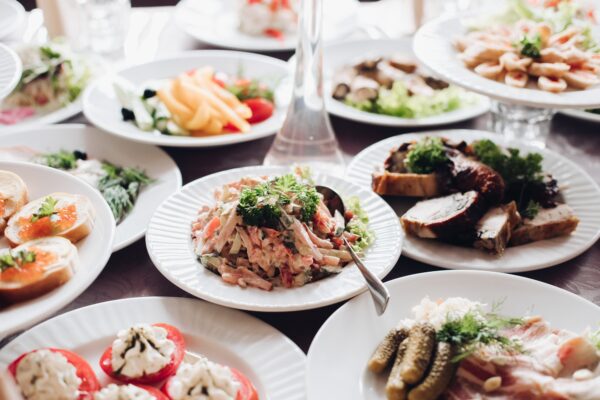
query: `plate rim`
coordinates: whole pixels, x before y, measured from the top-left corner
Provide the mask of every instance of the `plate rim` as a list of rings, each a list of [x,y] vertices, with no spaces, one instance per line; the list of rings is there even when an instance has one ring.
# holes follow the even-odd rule
[[[188,183],[170,196],[156,209],[155,213],[148,226],[148,232],[145,239],[147,252],[153,264],[162,275],[173,284],[190,295],[218,305],[240,310],[260,312],[291,312],[315,309],[342,302],[368,290],[365,282],[358,288],[351,291],[323,301],[306,302],[285,306],[243,303],[229,299],[223,299],[207,293],[197,293],[175,278],[172,273],[168,273],[152,250],[152,233],[150,229],[158,212],[177,196],[206,179],[214,179],[230,173],[258,174],[261,169],[276,169],[282,172],[289,171],[289,168],[276,166],[260,166],[250,166],[230,169],[201,177]],[[388,265],[378,276],[382,279],[390,273],[396,266],[403,250],[404,235],[401,230],[398,218],[394,218],[399,232],[397,254],[393,254]],[[381,201],[381,206],[387,208],[389,212],[393,213],[393,209],[377,195],[372,193],[376,201]],[[363,188],[342,178],[337,178],[363,190]]]
[[[139,131],[135,133],[146,133],[142,135],[130,135],[104,126],[102,119],[91,113],[89,109],[93,91],[98,90],[98,86],[110,79],[132,69],[144,67],[165,62],[171,62],[183,59],[199,59],[205,56],[235,58],[239,61],[259,61],[281,68],[283,74],[287,77],[290,73],[286,62],[277,58],[265,55],[236,50],[210,49],[201,49],[199,50],[181,51],[173,54],[169,54],[146,62],[125,65],[100,77],[89,84],[82,94],[82,108],[83,114],[88,121],[102,132],[131,141],[159,146],[174,147],[185,147],[194,148],[226,146],[252,141],[275,135],[283,124],[284,114],[281,108],[280,121],[275,121],[277,127],[272,130],[261,132],[249,132],[245,134],[232,136],[227,134],[204,137],[171,136],[162,134],[154,135],[150,132]],[[235,140],[222,140],[231,137]],[[275,113],[271,118],[276,117]]]
[[[12,71],[12,75],[4,88],[0,88],[0,102],[9,95],[17,85],[20,79],[22,72],[22,62],[18,55],[12,48],[5,44],[0,42],[0,52],[3,51],[12,62],[14,70]]]
[[[355,155],[347,167],[346,174],[352,176],[352,170],[358,163],[359,158],[364,157],[375,147],[381,146],[384,142],[392,142],[401,139],[406,135],[418,135],[424,137],[429,135],[446,136],[451,137],[452,133],[471,135],[480,135],[484,137],[495,139],[505,140],[502,136],[488,131],[477,129],[438,129],[438,130],[419,132],[409,132],[389,137],[374,143]],[[549,261],[524,268],[486,269],[485,271],[492,272],[511,273],[518,273],[534,271],[553,267],[576,258],[591,248],[600,238],[600,229],[597,229],[594,236],[590,237],[586,243],[575,251],[557,258],[553,261]],[[408,245],[408,241],[404,240],[402,254],[412,259],[428,265],[453,270],[461,270],[482,271],[482,265],[474,265],[470,266],[460,265],[453,261],[449,264],[447,260],[443,261],[437,258],[431,259],[414,253]],[[544,148],[537,151],[548,152],[586,179],[592,186],[596,192],[600,192],[600,186],[584,169],[568,158],[548,148]],[[534,147],[524,142],[518,142],[518,145],[522,145],[532,148]],[[469,250],[478,251],[475,248]],[[503,259],[499,258],[499,262]]]

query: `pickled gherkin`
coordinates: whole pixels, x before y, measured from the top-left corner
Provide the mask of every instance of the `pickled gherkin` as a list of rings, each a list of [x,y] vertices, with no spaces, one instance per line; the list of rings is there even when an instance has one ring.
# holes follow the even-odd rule
[[[424,380],[410,391],[408,395],[408,400],[435,400],[442,394],[449,384],[454,374],[456,365],[452,362],[455,352],[453,345],[445,342],[438,342],[430,369]]]
[[[431,360],[436,342],[436,333],[435,329],[431,324],[425,323],[418,323],[411,328],[407,339],[406,350],[405,354],[400,366],[400,376],[405,383],[412,385],[416,384],[422,380],[426,373]]]
[[[392,368],[386,384],[386,395],[388,400],[405,400],[408,389],[407,385],[402,379],[400,375],[400,370],[406,351],[408,339],[404,339],[398,347]]]
[[[394,329],[389,332],[378,346],[368,363],[368,367],[371,372],[377,373],[381,373],[386,367],[390,365],[396,354],[399,345],[407,336],[408,332],[404,329]]]

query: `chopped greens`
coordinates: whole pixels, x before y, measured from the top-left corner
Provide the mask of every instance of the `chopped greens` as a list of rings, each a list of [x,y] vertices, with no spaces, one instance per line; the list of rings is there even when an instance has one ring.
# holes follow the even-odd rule
[[[405,162],[405,164],[409,172],[420,174],[426,174],[434,172],[439,167],[448,162],[448,159],[442,139],[438,137],[428,137],[414,144],[408,153]]]
[[[87,156],[84,152],[78,151],[72,151],[60,150],[59,152],[53,153],[44,154],[41,158],[43,164],[53,168],[64,170],[69,170],[75,168],[77,165],[77,160],[81,159],[85,160]]]
[[[373,232],[368,227],[369,218],[366,213],[362,208],[358,197],[354,196],[345,200],[347,209],[353,213],[353,216],[346,225],[346,231],[357,235],[359,238],[353,246],[354,251],[361,253],[372,244],[375,238]]]
[[[543,156],[538,153],[530,153],[523,157],[518,149],[508,148],[508,154],[500,147],[490,140],[486,139],[474,142],[473,146],[476,156],[484,163],[500,173],[507,184],[527,182],[539,182],[543,180],[542,165]]]
[[[279,219],[282,214],[280,208],[292,204],[300,209],[300,214],[299,219],[305,222],[310,221],[316,212],[319,201],[319,196],[314,187],[300,181],[292,174],[287,174],[258,185],[252,188],[244,188],[241,193],[237,211],[242,217],[245,224],[250,225],[277,228],[280,223]]]
[[[266,85],[255,79],[251,80],[240,79],[240,80],[231,85],[227,86],[226,89],[237,97],[241,101],[256,98],[263,98],[272,102],[274,102],[274,92],[268,87]]]
[[[539,212],[541,205],[537,202],[533,200],[529,200],[528,204],[525,210],[521,211],[521,212],[524,218],[533,219]]]
[[[442,342],[450,343],[458,347],[458,354],[453,358],[453,362],[458,362],[464,359],[483,346],[490,345],[497,345],[509,351],[516,352],[521,352],[520,344],[507,337],[500,334],[500,330],[511,327],[518,326],[523,324],[523,320],[519,318],[504,318],[494,313],[482,314],[476,311],[472,311],[465,314],[462,318],[446,321],[437,333],[437,339]]]
[[[542,43],[541,36],[538,34],[531,37],[524,35],[519,44],[520,52],[522,55],[536,59],[541,56]]]
[[[0,255],[0,272],[12,267],[19,267],[25,264],[32,263],[36,261],[36,253],[28,250],[21,250],[16,253],[10,250],[4,254]]]
[[[55,208],[58,202],[57,200],[50,196],[45,198],[37,212],[31,216],[31,222],[35,222],[42,218],[52,216],[55,212]]]

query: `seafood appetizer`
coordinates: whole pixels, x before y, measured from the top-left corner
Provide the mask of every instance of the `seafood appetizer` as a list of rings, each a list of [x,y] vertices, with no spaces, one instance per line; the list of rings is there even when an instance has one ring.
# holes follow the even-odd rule
[[[477,101],[473,95],[459,88],[437,79],[422,71],[414,59],[400,55],[394,55],[387,57],[367,58],[355,64],[343,67],[335,72],[332,91],[332,97],[362,111],[405,118],[422,118],[449,112],[472,104]]]
[[[372,179],[373,190],[380,195],[419,197],[430,198],[418,202],[401,217],[402,226],[407,234],[427,239],[436,239],[482,249],[494,254],[502,254],[507,246],[515,246],[572,233],[580,222],[570,207],[561,202],[559,184],[552,176],[542,170],[542,155],[538,153],[520,154],[519,149],[504,149],[488,139],[478,140],[468,144],[464,142],[453,143],[447,139],[438,137],[425,137],[419,141],[404,143],[391,151],[383,166],[383,171],[374,172]]]
[[[205,67],[189,71],[169,80],[149,83],[138,89],[130,82],[122,78],[114,80],[114,88],[121,106],[122,117],[124,121],[130,121],[143,131],[179,136],[202,136],[249,132],[252,124],[259,123],[271,117],[274,112],[274,98],[273,91],[261,82],[240,77],[230,77],[214,71],[212,67]]]
[[[510,86],[521,88],[527,87],[530,82],[542,90],[559,94],[567,89],[584,90],[600,83],[600,47],[594,36],[594,28],[580,16],[581,12],[576,2],[565,0],[546,2],[544,7],[530,7],[523,0],[514,0],[508,13],[480,24],[464,36],[456,39],[455,46],[460,53],[459,57],[467,67],[483,77],[503,82]]]
[[[401,321],[397,327],[391,330],[377,347],[367,365],[369,373],[387,375],[385,390],[387,400],[484,399],[553,399],[576,400],[600,398],[600,332],[589,331],[579,334],[552,326],[540,316],[516,317],[507,317],[500,315],[494,310],[486,313],[484,304],[457,297],[435,301],[426,298],[413,308],[413,318]]]
[[[82,399],[91,400],[183,400],[200,399],[239,400],[258,400],[258,393],[249,379],[243,374],[235,369],[215,363],[202,356],[188,353],[185,360],[186,347],[183,335],[176,327],[162,323],[151,324],[140,323],[118,332],[117,337],[100,358],[100,368],[116,382],[102,387],[91,366],[80,356],[68,350],[50,348],[37,350],[23,354],[9,365],[8,369],[26,400]]]
[[[77,100],[83,90],[89,82],[92,75],[92,70],[82,58],[72,54],[68,47],[61,43],[50,42],[44,45],[25,45],[17,50],[23,64],[23,71],[19,82],[12,94],[0,103],[0,126],[16,124],[30,117],[51,112]]]
[[[298,0],[243,0],[239,10],[239,27],[240,31],[246,34],[254,36],[267,36],[279,39],[283,39],[285,35],[295,33],[297,28],[298,15],[297,11],[298,5]]]
[[[0,232],[12,248],[0,249],[0,303],[14,303],[38,297],[62,285],[71,279],[78,267],[78,251],[74,244],[88,235],[94,226],[95,212],[90,200],[86,196],[63,193],[54,193],[33,201],[28,202],[27,188],[21,178],[9,171],[0,171]]]
[[[198,217],[192,224],[192,235],[195,252],[204,267],[220,276],[228,284],[271,290],[275,286],[289,288],[302,286],[328,276],[338,274],[352,259],[340,236],[344,236],[357,252],[362,252],[375,240],[368,227],[368,218],[355,197],[346,200],[347,214],[337,220],[332,215],[327,204],[306,175],[290,174],[275,177],[246,177],[238,181],[227,184],[215,191],[216,204],[212,206],[206,205],[200,209]]]

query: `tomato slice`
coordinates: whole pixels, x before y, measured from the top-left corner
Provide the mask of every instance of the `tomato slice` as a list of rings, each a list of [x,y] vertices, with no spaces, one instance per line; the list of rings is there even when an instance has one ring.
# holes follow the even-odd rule
[[[236,396],[236,400],[259,400],[258,393],[254,386],[248,378],[243,374],[239,371],[235,369],[230,367],[230,369],[235,380],[236,380],[240,383],[240,387]],[[168,379],[162,387],[161,389],[166,396],[171,399],[169,392],[169,387],[173,379]]]
[[[91,400],[93,397],[93,393],[100,389],[100,384],[92,368],[88,362],[75,353],[68,350],[52,348],[47,348],[46,350],[59,353],[65,357],[69,363],[76,368],[76,374],[82,381],[79,387],[80,394],[78,400]],[[18,365],[23,358],[27,355],[38,350],[33,350],[33,351],[25,353],[12,362],[8,367],[8,369],[12,376],[16,378],[16,373]]]
[[[157,323],[152,326],[161,327],[167,331],[167,338],[175,343],[175,348],[171,361],[162,369],[154,373],[135,378],[131,378],[120,374],[116,374],[113,370],[111,361],[112,355],[112,345],[107,348],[100,358],[100,366],[105,373],[114,379],[124,383],[147,384],[151,384],[159,382],[174,374],[177,370],[183,359],[185,351],[185,341],[181,332],[173,326],[162,323]]]
[[[252,110],[252,115],[247,121],[252,124],[261,122],[269,118],[273,115],[274,109],[274,104],[270,101],[263,98],[253,98],[242,101]]]
[[[145,390],[157,400],[169,400],[169,398],[162,392],[158,389],[151,386],[141,385],[137,384],[139,385],[134,385]]]

